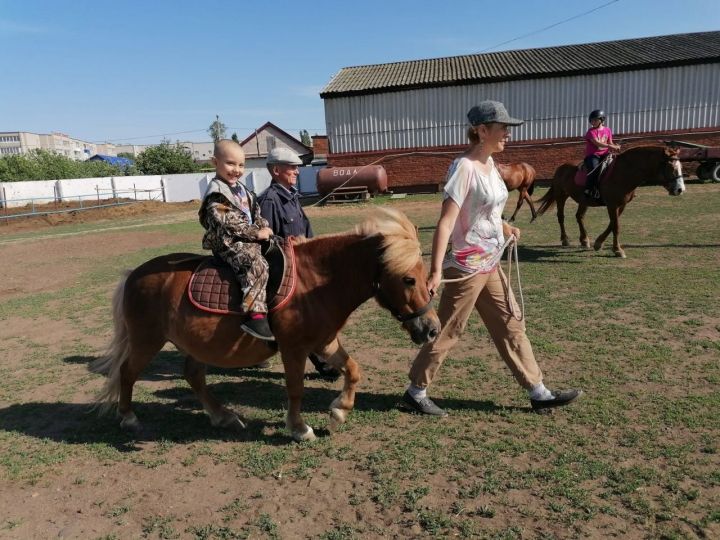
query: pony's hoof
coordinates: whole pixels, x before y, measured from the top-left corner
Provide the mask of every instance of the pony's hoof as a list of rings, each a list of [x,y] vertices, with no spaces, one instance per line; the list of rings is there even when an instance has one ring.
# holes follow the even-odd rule
[[[138,433],[142,430],[142,426],[135,414],[132,412],[122,417],[120,424],[121,429],[130,432],[134,433]]]
[[[590,249],[591,245],[590,246],[590,241],[586,239],[587,240],[581,241],[581,246],[586,249]]]
[[[624,251],[622,250],[615,250],[614,253],[617,258],[626,258],[626,255]]]
[[[331,414],[330,417],[330,422],[328,422],[328,431],[331,433],[335,433],[338,429],[343,423],[336,418]]]
[[[337,409],[334,407],[330,409],[330,422],[333,422],[338,425],[344,424],[347,419],[347,413],[342,409]]]
[[[211,423],[213,427],[217,427],[238,431],[246,429],[246,425],[236,414],[232,413],[228,413],[221,416],[219,419],[215,418],[216,419],[211,418]]]
[[[313,429],[309,426],[306,426],[306,430],[303,432],[298,431],[294,431],[292,434],[293,439],[297,442],[311,442],[316,440],[317,438],[314,433]]]
[[[569,247],[571,246],[570,242],[566,239],[562,239],[561,241],[561,245],[564,247]]]
[[[603,244],[604,243],[599,243],[596,241],[593,246],[593,247],[595,251],[599,251],[602,248]]]

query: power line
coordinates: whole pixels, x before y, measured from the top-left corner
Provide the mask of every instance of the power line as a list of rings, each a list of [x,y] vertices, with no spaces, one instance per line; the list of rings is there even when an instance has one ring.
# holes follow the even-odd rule
[[[192,130],[168,133],[120,138],[113,138],[106,141],[95,141],[91,144],[103,144],[107,142],[132,141],[132,140],[149,139],[161,137],[165,138],[171,136],[202,132],[206,133],[208,129],[198,129],[196,130]],[[302,128],[290,127],[283,127],[283,131],[299,131],[304,129],[310,131],[314,131],[316,132],[325,130],[325,128],[320,128],[306,127]],[[254,132],[258,127],[226,127],[226,131],[243,131]]]
[[[122,138],[118,138],[112,139],[115,141],[123,141],[143,139],[150,138],[163,137],[167,137],[176,135],[193,133],[202,132],[206,132],[205,128],[200,130],[193,130],[177,132],[160,134],[141,136],[130,137]]]
[[[611,1],[590,10],[552,24],[548,26],[511,39],[479,51],[477,54],[483,53],[504,45],[514,42],[539,33],[584,16],[599,10],[612,4],[619,2],[621,0],[611,0]]]

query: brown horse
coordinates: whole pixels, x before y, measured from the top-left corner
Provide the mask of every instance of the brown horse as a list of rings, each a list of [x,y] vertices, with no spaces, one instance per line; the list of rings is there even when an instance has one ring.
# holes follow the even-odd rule
[[[672,196],[683,194],[685,188],[681,165],[678,156],[678,150],[663,146],[645,146],[632,148],[616,156],[614,161],[602,175],[599,185],[602,200],[598,201],[584,195],[584,185],[576,182],[577,165],[569,163],[563,164],[556,170],[550,189],[539,201],[538,215],[544,214],[553,204],[557,204],[557,217],[561,231],[561,241],[563,246],[570,246],[564,224],[564,209],[566,200],[570,197],[579,204],[576,216],[580,231],[580,243],[585,247],[590,248],[588,235],[584,225],[584,217],[589,206],[606,206],[610,220],[608,227],[596,238],[593,248],[599,250],[610,233],[613,232],[613,250],[616,256],[625,258],[625,253],[619,242],[619,219],[627,204],[633,199],[636,188],[643,184],[662,184]]]
[[[518,189],[520,193],[515,211],[509,221],[514,221],[517,213],[525,200],[530,206],[533,220],[537,216],[533,201],[530,196],[534,190],[534,183],[536,172],[532,166],[525,162],[502,164],[497,164],[499,172],[506,185],[508,191]]]
[[[354,405],[355,389],[360,377],[359,367],[338,342],[338,333],[356,307],[373,297],[400,321],[416,344],[432,341],[439,331],[439,322],[426,286],[426,274],[415,227],[402,213],[394,210],[379,211],[351,232],[301,241],[294,246],[298,275],[294,294],[281,309],[271,314],[271,322],[277,345],[258,340],[241,332],[239,318],[231,315],[219,315],[199,310],[190,303],[186,292],[192,272],[199,265],[201,257],[181,253],[158,257],[146,262],[128,274],[118,287],[113,300],[115,334],[106,356],[95,361],[93,369],[109,375],[98,401],[104,412],[117,403],[122,428],[138,429],[139,423],[131,408],[133,386],[144,368],[168,341],[185,354],[184,376],[199,398],[213,425],[236,428],[245,427],[239,417],[216,400],[206,387],[205,364],[224,367],[242,367],[255,365],[275,354],[279,348],[284,367],[289,406],[285,423],[296,441],[315,439],[314,433],[300,415],[305,363],[309,353],[316,352],[345,374],[342,393],[330,404],[331,428],[344,421]]]

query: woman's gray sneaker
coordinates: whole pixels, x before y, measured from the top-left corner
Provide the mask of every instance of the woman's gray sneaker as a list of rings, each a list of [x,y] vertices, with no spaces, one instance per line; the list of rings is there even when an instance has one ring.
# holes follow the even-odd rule
[[[426,397],[417,400],[414,398],[406,391],[403,397],[403,404],[412,411],[417,413],[434,416],[444,417],[448,415],[446,411],[436,405],[430,398]]]

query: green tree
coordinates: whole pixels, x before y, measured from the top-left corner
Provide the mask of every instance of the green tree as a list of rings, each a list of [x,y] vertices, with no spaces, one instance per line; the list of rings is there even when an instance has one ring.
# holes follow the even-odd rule
[[[121,152],[117,154],[118,157],[122,157],[133,160],[134,161],[136,157],[134,153],[130,152]]]
[[[226,137],[226,132],[227,128],[225,124],[220,121],[217,114],[214,122],[212,122],[207,131],[215,143],[216,142]]]
[[[195,172],[199,170],[198,165],[194,162],[190,153],[184,148],[178,144],[172,144],[167,140],[163,140],[160,145],[154,146],[148,148],[137,156],[135,165],[138,171],[142,174],[174,174]]]
[[[312,147],[312,140],[307,130],[300,130],[300,139],[303,144],[309,147]]]
[[[127,173],[124,169],[102,162],[76,161],[57,153],[41,149],[35,149],[26,154],[6,156],[0,159],[0,181],[10,182],[15,181],[48,180],[111,176],[119,176]]]

